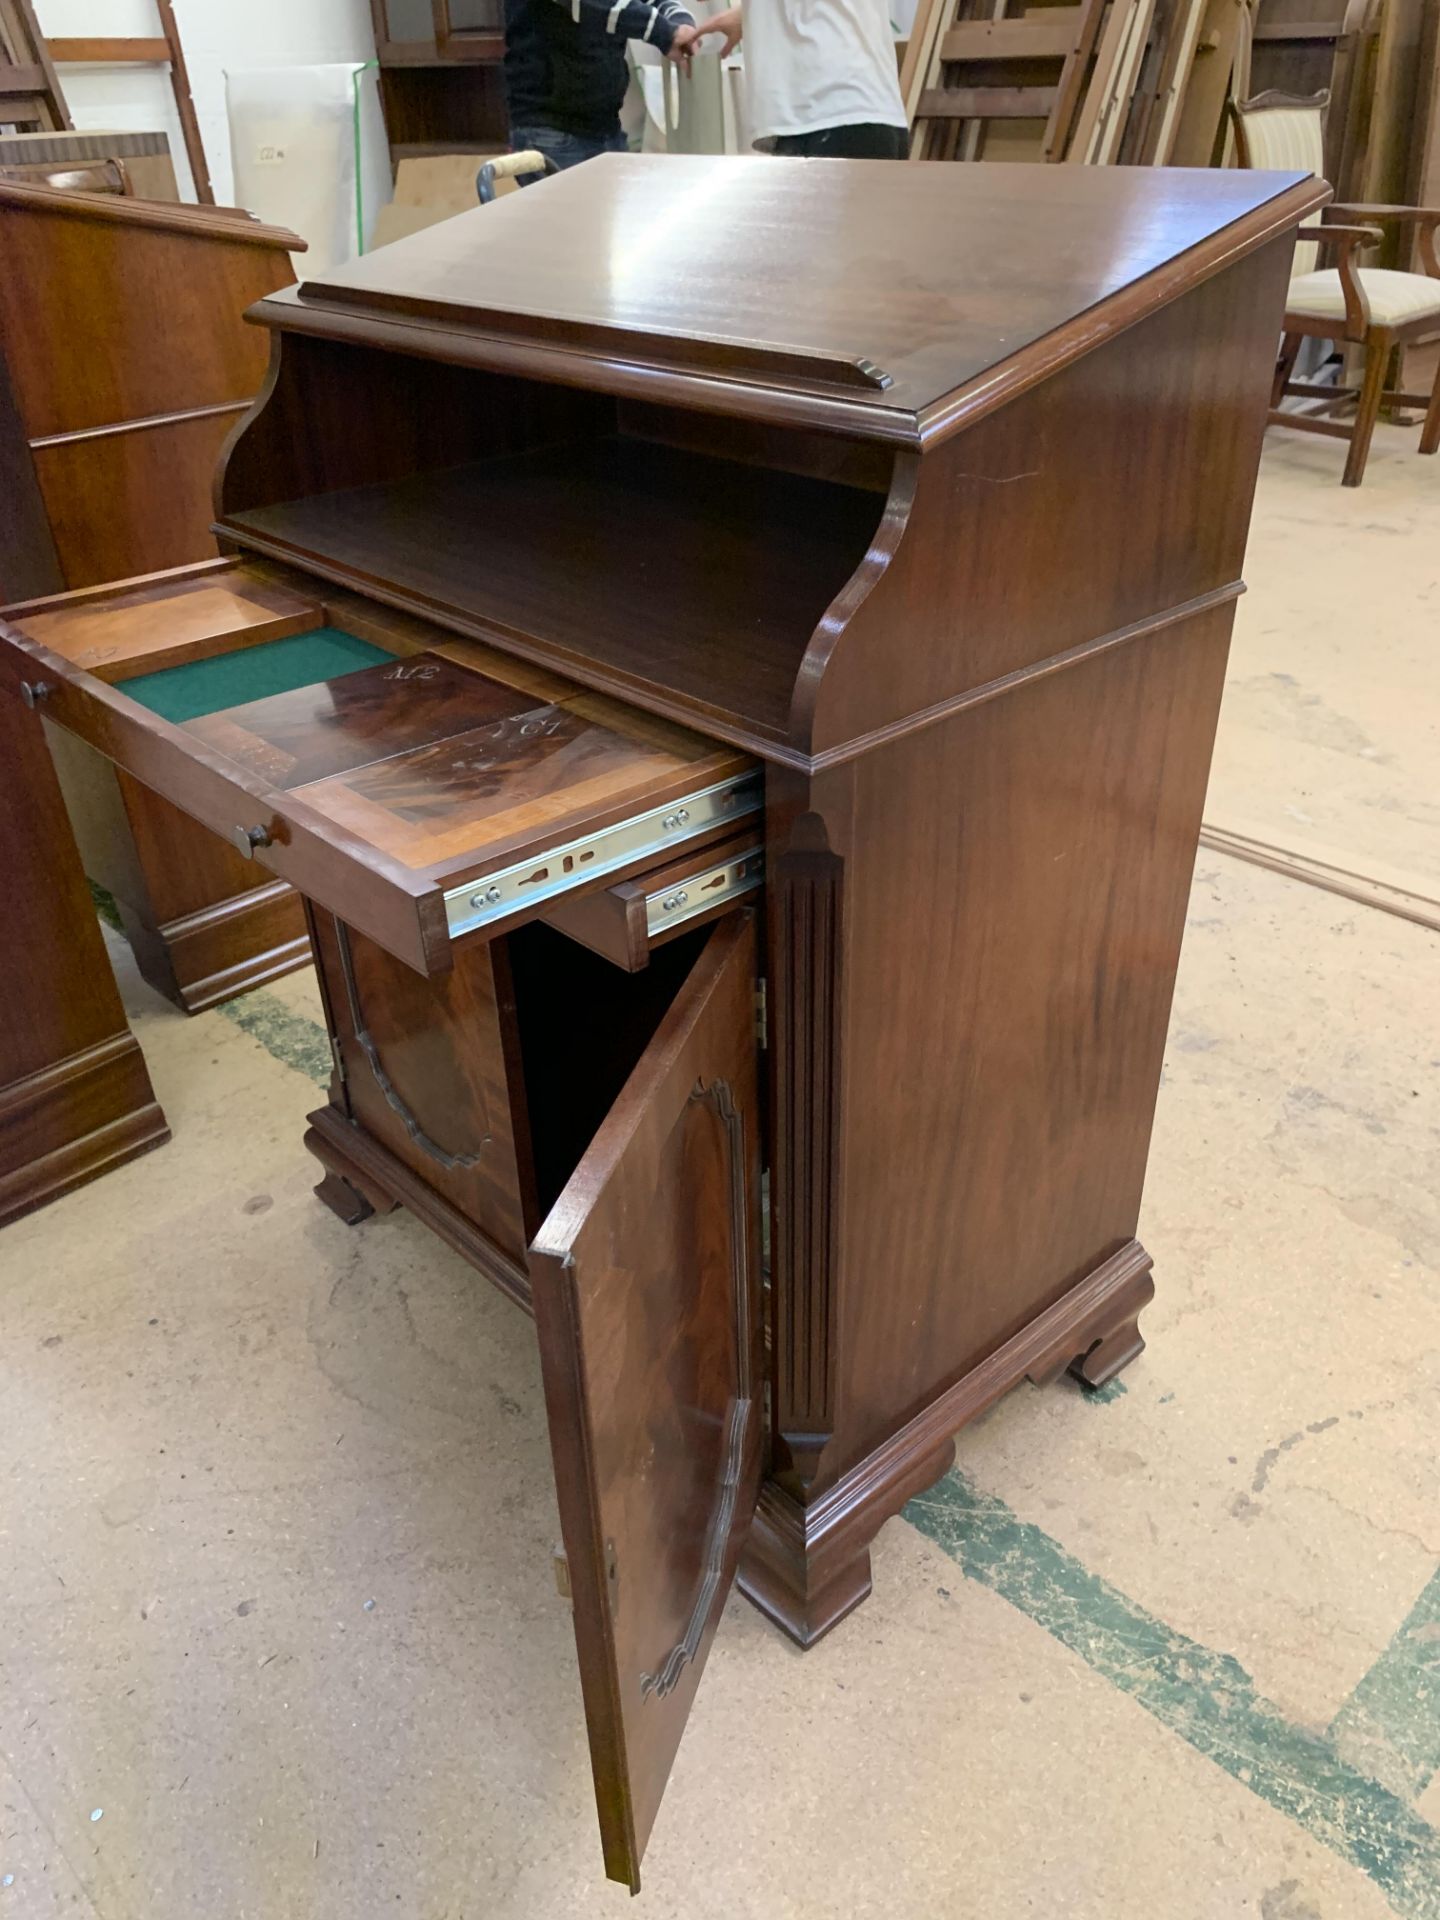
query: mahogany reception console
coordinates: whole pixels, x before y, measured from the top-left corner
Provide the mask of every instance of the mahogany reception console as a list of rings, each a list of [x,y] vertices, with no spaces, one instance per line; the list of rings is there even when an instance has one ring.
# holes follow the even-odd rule
[[[308,1134],[324,1198],[346,1221],[405,1205],[536,1320],[607,1871],[632,1885],[731,1585],[807,1646],[865,1598],[878,1527],[949,1465],[957,1430],[1022,1378],[1105,1381],[1139,1353],[1152,1264],[1135,1236],[1161,1061],[1295,231],[1329,191],[1310,177],[1243,172],[607,156],[257,304],[274,343],[269,381],[221,463],[214,567],[14,620],[0,631],[4,810],[45,842],[19,873],[9,1015],[51,1038],[0,1093],[0,1206],[15,1212],[86,1175],[86,1142],[109,1130],[139,1151],[164,1125],[119,1031],[104,1087],[65,1064],[101,1043],[57,1014],[53,947],[79,872],[62,809],[28,805],[42,736],[74,735],[304,896],[332,1042],[335,1075]]]

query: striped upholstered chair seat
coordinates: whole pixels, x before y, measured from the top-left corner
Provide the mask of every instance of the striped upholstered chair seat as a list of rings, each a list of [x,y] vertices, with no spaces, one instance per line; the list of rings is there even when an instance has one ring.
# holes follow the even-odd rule
[[[1360,268],[1358,274],[1374,325],[1391,327],[1433,315],[1440,319],[1440,281],[1424,275],[1381,268]],[[1317,319],[1333,319],[1342,329],[1347,316],[1340,274],[1334,269],[1313,271],[1292,277],[1287,294],[1287,312]]]

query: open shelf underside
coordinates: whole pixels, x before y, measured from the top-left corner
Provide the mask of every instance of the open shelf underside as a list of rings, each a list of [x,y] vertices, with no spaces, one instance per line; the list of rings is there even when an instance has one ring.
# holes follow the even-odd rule
[[[867,551],[885,502],[879,493],[706,456],[635,438],[617,436],[563,445],[238,513],[223,523],[242,539],[371,587],[394,590],[427,611],[476,624],[586,678],[641,695],[653,689],[693,713],[784,740],[797,670],[813,630]]]

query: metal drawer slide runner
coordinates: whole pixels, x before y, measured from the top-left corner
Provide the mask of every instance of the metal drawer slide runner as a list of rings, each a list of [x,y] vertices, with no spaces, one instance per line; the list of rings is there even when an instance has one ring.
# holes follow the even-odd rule
[[[513,915],[517,909],[540,906],[567,891],[651,855],[665,855],[703,832],[760,811],[764,801],[764,773],[757,768],[511,866],[450,889],[444,895],[449,931],[453,939]]]

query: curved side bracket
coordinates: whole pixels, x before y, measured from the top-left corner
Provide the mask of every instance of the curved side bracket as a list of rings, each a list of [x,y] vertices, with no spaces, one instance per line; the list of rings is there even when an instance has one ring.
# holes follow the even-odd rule
[[[832,670],[838,649],[847,629],[893,563],[910,521],[920,470],[920,454],[903,449],[896,453],[885,506],[863,559],[831,603],[813,633],[802,658],[791,699],[788,727],[790,744],[809,754],[817,751],[817,715],[825,676]]]

